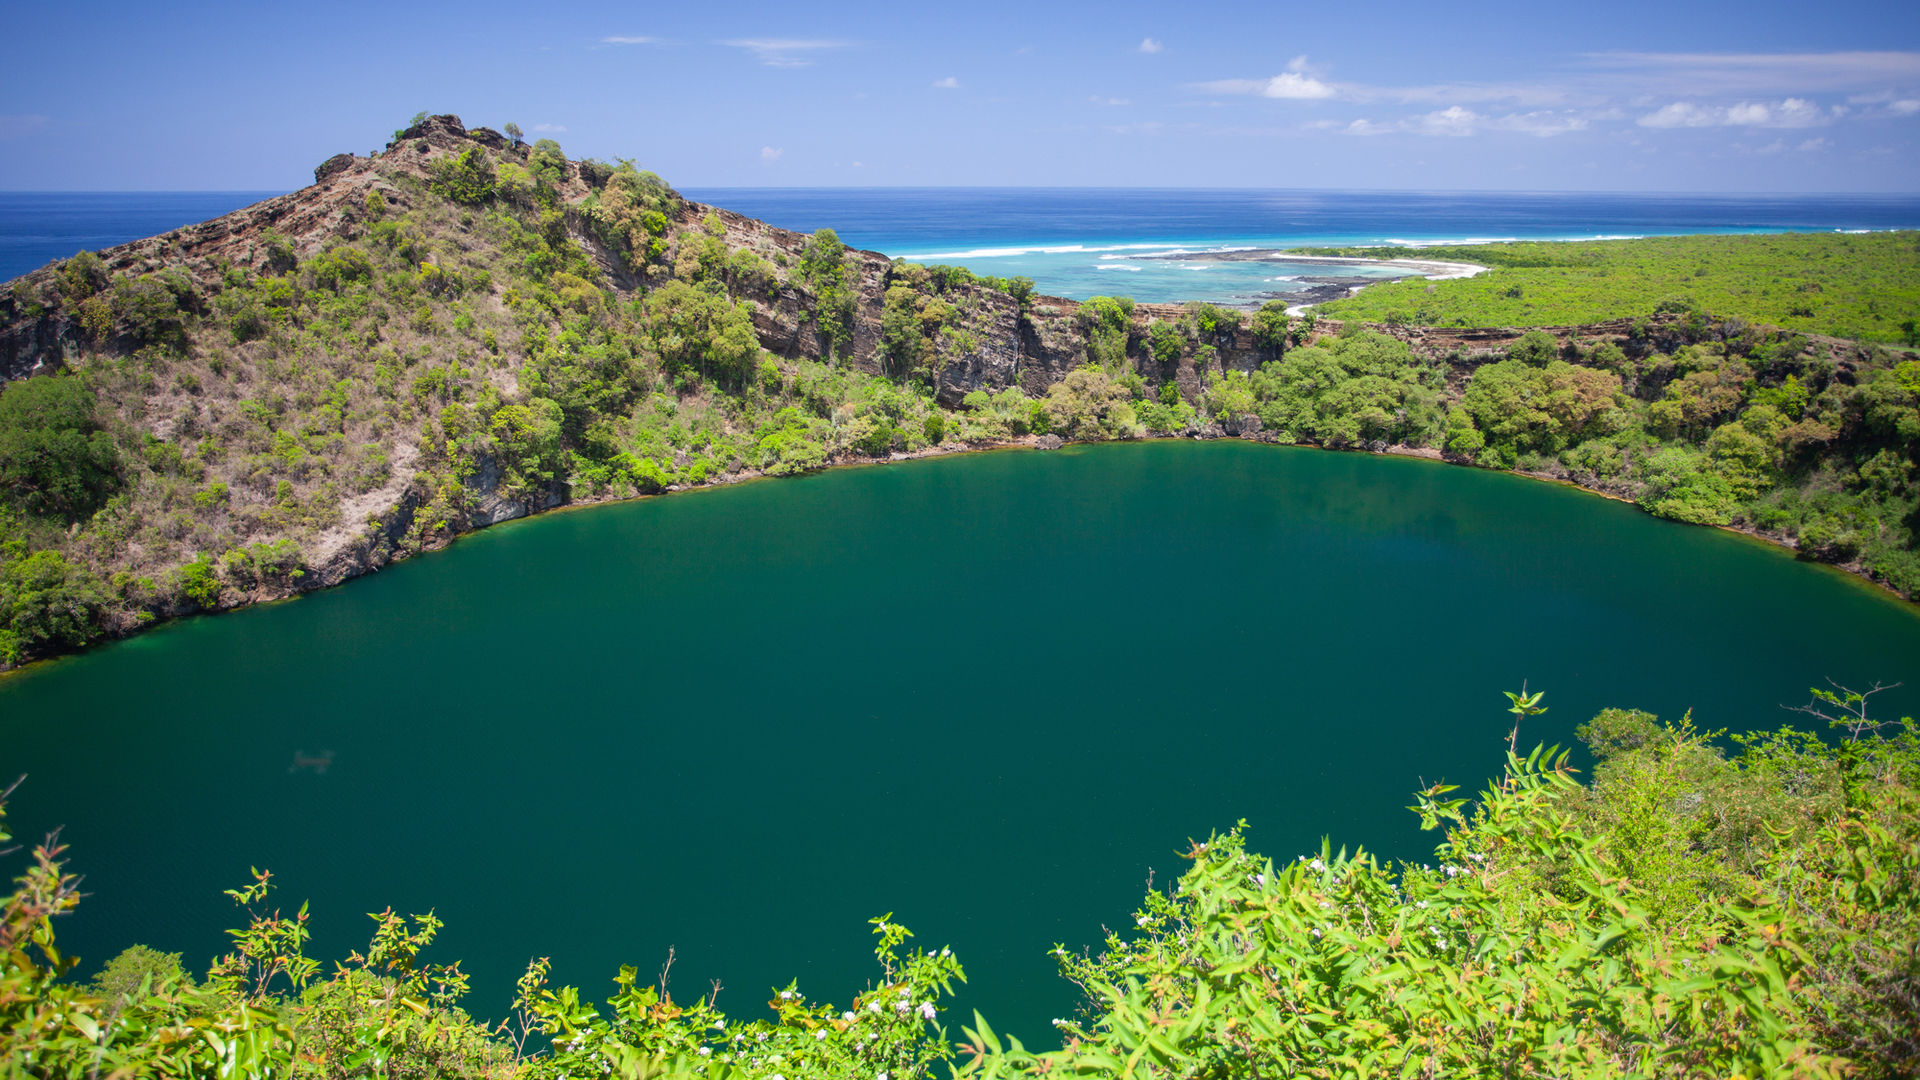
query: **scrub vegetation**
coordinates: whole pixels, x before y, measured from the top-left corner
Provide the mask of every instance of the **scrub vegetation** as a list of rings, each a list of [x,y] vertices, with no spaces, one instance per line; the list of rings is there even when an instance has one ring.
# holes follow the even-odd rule
[[[166,619],[325,586],[498,520],[559,505],[1015,440],[1231,435],[1338,448],[1415,450],[1465,463],[1574,480],[1678,521],[1747,528],[1919,596],[1920,359],[1886,347],[1835,343],[1749,322],[1754,316],[1884,337],[1917,279],[1913,235],[1683,238],[1622,244],[1532,244],[1453,253],[1502,266],[1481,279],[1367,289],[1357,304],[1405,295],[1435,304],[1515,275],[1541,274],[1601,306],[1516,309],[1514,318],[1569,321],[1632,313],[1618,328],[1529,334],[1488,349],[1437,344],[1405,328],[1291,318],[1279,302],[1250,313],[1203,303],[1176,309],[1097,295],[1077,305],[1035,295],[1034,283],[853,252],[829,228],[804,238],[693,205],[634,162],[569,161],[559,144],[466,130],[447,116],[416,118],[382,154],[341,164],[352,183],[299,195],[196,248],[190,229],[103,256],[89,251],[14,282],[0,297],[0,346],[18,367],[0,390],[0,667],[74,649]],[[326,227],[286,224],[347,189]],[[1790,295],[1817,318],[1754,304]],[[1449,312],[1416,308],[1405,317],[1444,323]],[[1515,277],[1516,305],[1537,287]]]
[[[1697,311],[1806,333],[1920,346],[1920,232],[1899,231],[1861,234],[1795,233],[1764,235],[1709,235],[1570,242],[1519,242],[1422,248],[1421,257],[1480,264],[1492,270],[1471,278],[1430,282],[1417,280],[1368,286],[1355,296],[1317,306],[1328,317],[1423,325],[1467,327],[1573,325],[1640,316],[1656,311]],[[1372,257],[1405,255],[1405,248],[1300,248],[1302,254]]]
[[[1472,801],[1442,782],[1416,792],[1410,810],[1446,835],[1429,862],[1390,864],[1362,850],[1332,846],[1280,862],[1251,852],[1240,827],[1189,845],[1190,869],[1087,953],[1053,949],[1061,974],[1084,991],[1079,1011],[1056,1021],[1058,1048],[1035,1050],[995,1032],[983,1016],[949,1028],[942,1007],[964,970],[949,948],[919,947],[891,914],[874,919],[876,975],[841,1005],[815,1001],[790,982],[750,1018],[726,1014],[718,992],[676,1000],[666,967],[652,986],[625,965],[604,1004],[548,982],[545,960],[531,962],[510,1004],[465,1011],[466,975],[426,955],[441,925],[432,915],[374,914],[370,945],[326,971],[305,953],[309,914],[276,906],[268,873],[227,894],[244,910],[231,952],[194,977],[177,956],[135,945],[83,984],[55,943],[57,924],[81,899],[65,850],[53,837],[35,849],[0,918],[0,1041],[11,1069],[30,1076],[311,1077],[411,1076],[687,1078],[1433,1076],[1900,1077],[1920,1065],[1920,728],[1870,719],[1873,692],[1817,691],[1805,711],[1832,724],[1827,738],[1790,728],[1732,739],[1632,710],[1607,709],[1577,730],[1599,764],[1583,785],[1561,751],[1507,752],[1504,773]],[[1511,694],[1513,738],[1540,725],[1541,694]]]

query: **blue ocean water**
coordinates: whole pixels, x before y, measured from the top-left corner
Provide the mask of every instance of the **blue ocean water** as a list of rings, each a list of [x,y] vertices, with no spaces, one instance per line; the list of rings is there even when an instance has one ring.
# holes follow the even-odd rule
[[[1920,228],[1920,196],[1357,192],[1199,189],[867,189],[688,188],[685,195],[802,232],[830,225],[853,246],[931,262],[958,263],[983,274],[1032,276],[1043,292],[1077,298],[1108,292],[1154,301],[1215,300],[1243,302],[1305,289],[1300,279],[1330,273],[1326,267],[1284,261],[1224,262],[1181,257],[1221,249],[1392,243],[1414,249],[1439,242],[1498,239],[1556,239],[1712,233]],[[275,194],[271,192],[0,193],[0,281],[59,258],[136,239],[216,216]]]
[[[1032,277],[1043,293],[1080,299],[1095,294],[1128,295],[1143,301],[1211,300],[1243,303],[1301,292],[1315,275],[1368,276],[1365,272],[1282,260],[1235,262],[1180,257],[1224,250],[1330,245],[1397,245],[1416,251],[1436,243],[1509,239],[1567,240],[1679,234],[1920,228],[1920,196],[1421,192],[1210,189],[828,189],[690,188],[687,196],[803,232],[829,225],[850,245],[914,259],[962,265],[982,274]]]
[[[200,192],[0,192],[0,281],[6,281],[82,250],[97,250],[205,221],[281,193],[268,191]]]

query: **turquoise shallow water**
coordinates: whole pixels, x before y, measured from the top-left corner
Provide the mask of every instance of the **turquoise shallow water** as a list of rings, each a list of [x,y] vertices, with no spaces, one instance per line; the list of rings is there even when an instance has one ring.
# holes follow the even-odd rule
[[[23,837],[62,824],[90,896],[61,934],[92,965],[134,940],[207,960],[232,916],[219,892],[270,866],[290,907],[310,898],[322,958],[364,944],[367,911],[436,909],[449,925],[437,950],[475,973],[474,1013],[499,1017],[529,955],[552,955],[558,977],[599,994],[622,962],[652,971],[673,945],[683,994],[723,980],[722,1006],[756,1015],[768,987],[797,975],[809,996],[845,1000],[871,975],[866,917],[892,911],[930,945],[952,944],[973,975],[964,1003],[1032,1042],[1073,1002],[1045,954],[1054,941],[1085,945],[1128,918],[1150,870],[1166,881],[1186,838],[1248,818],[1255,847],[1280,858],[1318,847],[1322,835],[1410,858],[1431,848],[1403,806],[1423,779],[1477,783],[1497,768],[1506,729],[1501,693],[1527,679],[1552,709],[1526,736],[1560,742],[1602,705],[1632,705],[1731,729],[1777,725],[1821,678],[1920,682],[1920,619],[1910,607],[1843,576],[1731,534],[1676,525],[1567,488],[1418,460],[1230,443],[1159,442],[966,456],[856,469],[557,514],[494,528],[341,588],[278,605],[186,622],[0,680],[0,772],[31,774],[10,812]],[[299,750],[336,754],[325,776],[288,770]],[[1886,707],[1912,712],[1917,695],[1902,689]]]

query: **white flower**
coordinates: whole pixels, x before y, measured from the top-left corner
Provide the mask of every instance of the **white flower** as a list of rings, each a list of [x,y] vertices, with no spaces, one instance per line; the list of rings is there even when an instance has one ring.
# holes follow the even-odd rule
[[[911,993],[910,989],[906,988],[901,988],[898,992],[900,997],[905,998],[910,997]]]
[[[950,947],[943,947],[940,954],[943,957],[950,957],[952,954]]]
[[[850,1022],[854,1021],[856,1018],[856,1014],[850,1011],[844,1012],[842,1017],[843,1021]]]
[[[1309,868],[1316,870],[1325,870],[1325,865],[1320,859],[1316,857],[1309,862]]]
[[[1143,915],[1137,918],[1137,925],[1141,927],[1147,926],[1151,920],[1149,916]]]
[[[779,998],[783,1000],[788,1000],[792,999],[794,995],[792,991],[788,990],[783,990],[779,992]]]
[[[1059,1018],[1055,1018],[1051,1020],[1051,1024],[1056,1027],[1063,1026],[1067,1023],[1067,1021]]]
[[[1253,876],[1253,879],[1256,885],[1262,887],[1266,884],[1266,877],[1263,873],[1259,873]]]
[[[868,1008],[869,1012],[877,1014],[881,1011],[881,1004],[877,999],[869,1002]]]
[[[1313,928],[1311,931],[1313,937],[1318,938],[1322,937],[1322,931],[1318,928]]]
[[[711,1054],[711,1048],[706,1046],[701,1046],[697,1051],[700,1056],[707,1056]]]
[[[919,1012],[923,1019],[930,1021],[936,1019],[937,1011],[934,1005],[930,1002],[925,1002],[919,1007]]]
[[[888,1072],[881,1072],[877,1074],[876,1080],[890,1080]]]
[[[818,1040],[824,1040],[827,1036],[827,1032],[825,1029],[815,1030],[814,1037]]]
[[[895,1006],[897,1013],[903,1016],[907,1014],[911,1011],[911,1006],[909,1000],[901,999]]]
[[[1416,902],[1416,907],[1420,909],[1425,909],[1429,907],[1429,902],[1424,900]]]

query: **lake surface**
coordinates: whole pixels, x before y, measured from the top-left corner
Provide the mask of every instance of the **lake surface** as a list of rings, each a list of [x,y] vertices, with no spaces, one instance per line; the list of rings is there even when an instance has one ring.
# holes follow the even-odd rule
[[[1169,882],[1187,839],[1247,818],[1255,849],[1282,859],[1333,841],[1417,859],[1435,842],[1403,808],[1423,780],[1477,785],[1499,767],[1508,720],[1502,694],[1527,680],[1551,708],[1522,738],[1569,743],[1574,726],[1611,704],[1736,730],[1779,725],[1821,680],[1920,682],[1920,615],[1856,580],[1735,535],[1673,524],[1568,488],[1425,461],[1235,443],[1157,442],[974,455],[854,469],[562,513],[496,527],[337,589],[277,605],[195,620],[0,679],[0,773],[29,773],[9,817],[23,839],[62,824],[89,897],[59,932],[89,968],[138,941],[206,963],[236,917],[220,891],[269,866],[288,909],[311,899],[317,957],[364,946],[373,910],[437,911],[449,924],[434,952],[474,973],[473,1013],[498,1019],[528,956],[553,956],[556,977],[602,997],[621,962],[650,973],[676,947],[675,986],[689,996],[722,979],[721,1006],[746,1017],[791,976],[813,998],[845,1001],[873,975],[866,918],[891,911],[928,946],[952,945],[973,977],[962,1002],[1034,1044],[1075,1001],[1046,954],[1055,941],[1079,948],[1129,919],[1150,872]],[[336,755],[325,775],[288,769],[299,751]],[[1915,709],[1910,688],[1886,695],[1886,716]]]

